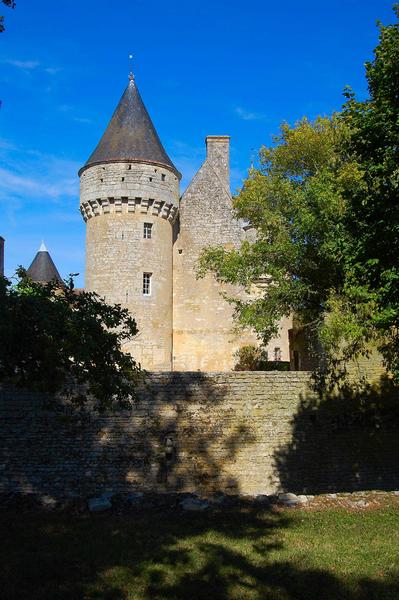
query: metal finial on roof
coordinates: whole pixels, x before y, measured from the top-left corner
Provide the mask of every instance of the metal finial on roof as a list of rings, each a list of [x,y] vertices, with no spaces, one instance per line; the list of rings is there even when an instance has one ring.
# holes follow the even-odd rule
[[[134,81],[134,76],[132,67],[133,55],[134,54],[129,54],[129,64],[130,68],[129,79],[130,81]]]
[[[39,250],[39,252],[47,252],[47,249],[45,245],[43,240],[42,240]]]

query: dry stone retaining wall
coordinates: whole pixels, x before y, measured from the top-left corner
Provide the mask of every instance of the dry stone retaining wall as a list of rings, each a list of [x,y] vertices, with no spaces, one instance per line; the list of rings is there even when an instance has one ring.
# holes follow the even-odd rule
[[[93,414],[88,422],[67,419],[43,407],[43,398],[38,395],[4,388],[0,390],[0,493],[20,493],[49,494],[55,497],[88,496],[106,492],[123,493],[134,491],[193,491],[205,495],[218,491],[230,494],[258,495],[285,491],[308,493],[346,491],[361,489],[399,489],[397,423],[397,398],[383,414],[375,410],[375,396],[361,400],[374,407],[365,413],[359,412],[356,398],[331,400],[319,406],[309,386],[310,374],[303,372],[264,372],[192,373],[151,373],[140,391],[137,404],[132,411],[99,417]]]

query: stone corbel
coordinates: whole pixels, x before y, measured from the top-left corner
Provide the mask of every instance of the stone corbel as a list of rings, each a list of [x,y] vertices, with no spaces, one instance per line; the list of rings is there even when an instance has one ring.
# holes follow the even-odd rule
[[[101,205],[103,213],[106,214],[110,213],[110,206],[108,198],[103,198],[105,199],[101,199]]]
[[[144,214],[146,214],[148,213],[149,203],[149,199],[141,199],[141,208],[140,212]]]
[[[156,216],[158,216],[160,212],[162,205],[162,201],[158,200],[154,200],[153,202],[152,209],[152,214]]]

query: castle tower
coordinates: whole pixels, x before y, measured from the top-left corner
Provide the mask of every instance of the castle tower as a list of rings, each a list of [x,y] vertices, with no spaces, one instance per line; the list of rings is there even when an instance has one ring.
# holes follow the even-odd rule
[[[46,283],[53,281],[63,285],[63,281],[47,249],[43,241],[35,257],[27,271],[27,275],[34,281],[40,283]]]
[[[81,192],[80,201],[81,211],[86,224],[86,290],[96,292],[110,303],[118,303],[127,308],[137,322],[140,333],[124,346],[144,368],[151,370],[172,370],[172,261],[173,227],[178,211],[180,175],[166,153],[144,105],[132,75],[130,81],[98,145],[86,163],[79,171]]]

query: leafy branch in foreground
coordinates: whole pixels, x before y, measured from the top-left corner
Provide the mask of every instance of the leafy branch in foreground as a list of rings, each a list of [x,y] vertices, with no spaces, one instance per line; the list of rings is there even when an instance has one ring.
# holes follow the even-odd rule
[[[95,408],[101,412],[110,409],[129,408],[134,400],[136,386],[141,375],[140,367],[131,356],[122,351],[122,344],[137,333],[136,323],[127,310],[118,305],[109,306],[94,293],[74,291],[72,275],[64,288],[53,282],[44,285],[33,282],[21,267],[17,272],[16,284],[5,278],[0,279],[0,381],[52,394],[58,394],[80,409],[84,406],[89,396],[94,399]]]
[[[1,0],[3,4],[4,4],[8,7],[14,9],[16,5],[15,1],[13,0]],[[4,16],[0,16],[0,33],[4,31],[5,30],[4,21]]]

